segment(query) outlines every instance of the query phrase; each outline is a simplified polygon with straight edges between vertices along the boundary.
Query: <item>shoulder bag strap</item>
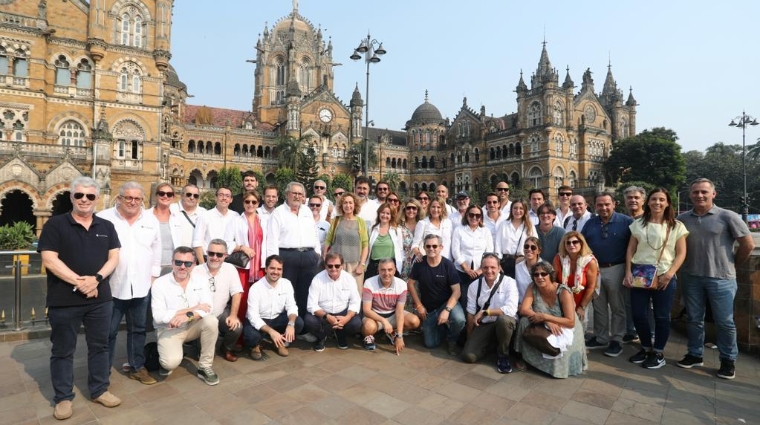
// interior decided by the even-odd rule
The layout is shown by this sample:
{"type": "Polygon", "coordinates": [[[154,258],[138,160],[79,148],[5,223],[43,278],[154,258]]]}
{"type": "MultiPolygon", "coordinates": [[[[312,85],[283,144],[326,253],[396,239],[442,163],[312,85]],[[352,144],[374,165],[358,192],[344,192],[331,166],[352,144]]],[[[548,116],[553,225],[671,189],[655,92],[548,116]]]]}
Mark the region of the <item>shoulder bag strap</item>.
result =
{"type": "Polygon", "coordinates": [[[666,237],[664,241],[659,255],[656,263],[655,266],[656,267],[658,266],[661,259],[664,253],[669,237],[671,230],[670,226],[668,226],[667,229],[666,233],[666,237]]]}
{"type": "Polygon", "coordinates": [[[482,275],[481,275],[478,280],[478,284],[476,298],[476,314],[480,309],[479,302],[478,302],[480,294],[481,294],[482,284],[483,279],[482,275]]]}
{"type": "Polygon", "coordinates": [[[181,210],[182,214],[185,216],[188,221],[192,226],[193,228],[197,227],[195,225],[186,212],[187,211],[181,210]]]}
{"type": "Polygon", "coordinates": [[[494,286],[491,290],[489,297],[483,307],[484,310],[489,308],[490,307],[490,303],[495,293],[497,292],[502,281],[504,276],[504,274],[500,272],[498,278],[498,279],[494,286]]]}

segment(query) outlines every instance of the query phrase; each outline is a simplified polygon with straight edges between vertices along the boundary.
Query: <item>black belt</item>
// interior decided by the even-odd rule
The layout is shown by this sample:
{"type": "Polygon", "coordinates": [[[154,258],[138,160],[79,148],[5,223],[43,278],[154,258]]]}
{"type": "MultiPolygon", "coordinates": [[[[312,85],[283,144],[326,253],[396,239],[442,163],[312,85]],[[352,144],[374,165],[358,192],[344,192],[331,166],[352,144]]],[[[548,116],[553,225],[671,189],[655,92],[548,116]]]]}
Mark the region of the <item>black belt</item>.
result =
{"type": "Polygon", "coordinates": [[[524,255],[515,255],[507,254],[503,253],[502,256],[503,259],[508,259],[515,258],[515,259],[520,257],[524,257],[524,255]]]}
{"type": "Polygon", "coordinates": [[[298,248],[280,248],[280,250],[285,251],[292,251],[303,252],[312,251],[315,249],[312,247],[300,247],[298,248]]]}
{"type": "Polygon", "coordinates": [[[622,262],[618,263],[599,263],[599,268],[607,268],[623,264],[622,262]]]}

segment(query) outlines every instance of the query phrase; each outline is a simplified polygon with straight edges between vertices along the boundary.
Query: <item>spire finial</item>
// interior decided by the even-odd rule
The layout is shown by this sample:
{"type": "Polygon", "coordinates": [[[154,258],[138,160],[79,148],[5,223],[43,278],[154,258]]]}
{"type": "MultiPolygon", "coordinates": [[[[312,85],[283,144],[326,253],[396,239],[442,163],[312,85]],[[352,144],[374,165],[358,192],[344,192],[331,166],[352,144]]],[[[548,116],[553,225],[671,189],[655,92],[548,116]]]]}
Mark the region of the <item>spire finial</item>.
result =
{"type": "Polygon", "coordinates": [[[428,91],[426,88],[425,92],[425,96],[424,100],[427,104],[428,100],[428,91]]]}
{"type": "Polygon", "coordinates": [[[546,38],[546,27],[544,24],[543,31],[543,40],[542,44],[545,49],[546,43],[547,45],[546,38]]]}
{"type": "Polygon", "coordinates": [[[611,70],[611,53],[612,52],[608,51],[608,70],[611,70]]]}
{"type": "Polygon", "coordinates": [[[298,13],[298,0],[293,0],[293,14],[298,13]]]}

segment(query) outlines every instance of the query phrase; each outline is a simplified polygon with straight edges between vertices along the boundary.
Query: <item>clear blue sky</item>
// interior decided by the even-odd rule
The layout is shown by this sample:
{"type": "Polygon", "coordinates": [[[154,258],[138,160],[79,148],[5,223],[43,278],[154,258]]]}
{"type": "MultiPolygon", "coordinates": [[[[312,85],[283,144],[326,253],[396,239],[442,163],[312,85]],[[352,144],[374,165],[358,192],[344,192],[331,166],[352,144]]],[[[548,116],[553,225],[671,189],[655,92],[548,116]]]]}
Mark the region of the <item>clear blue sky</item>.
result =
{"type": "MultiPolygon", "coordinates": [[[[326,39],[332,37],[334,61],[343,64],[335,68],[335,93],[347,104],[357,82],[364,98],[365,63],[348,59],[368,30],[375,39],[382,41],[388,53],[370,69],[370,118],[380,128],[401,129],[429,90],[430,101],[447,117],[454,118],[466,95],[469,106],[476,110],[485,105],[487,115],[499,116],[516,111],[515,88],[522,68],[527,83],[538,62],[544,35],[552,65],[559,69],[562,83],[567,65],[579,91],[583,70],[592,69],[596,91],[601,91],[610,58],[615,79],[626,96],[630,85],[638,102],[637,131],[662,125],[676,131],[685,150],[702,150],[719,141],[731,144],[741,144],[741,130],[726,125],[743,110],[760,119],[760,1],[659,0],[615,1],[531,1],[479,0],[468,2],[448,0],[395,0],[354,2],[334,0],[300,0],[299,13],[321,28],[326,39]]],[[[171,61],[191,95],[190,104],[251,110],[254,65],[244,61],[255,58],[255,44],[266,23],[271,26],[292,11],[292,0],[225,0],[211,2],[175,1],[171,61]]],[[[760,126],[747,128],[747,145],[760,139],[760,126]]]]}

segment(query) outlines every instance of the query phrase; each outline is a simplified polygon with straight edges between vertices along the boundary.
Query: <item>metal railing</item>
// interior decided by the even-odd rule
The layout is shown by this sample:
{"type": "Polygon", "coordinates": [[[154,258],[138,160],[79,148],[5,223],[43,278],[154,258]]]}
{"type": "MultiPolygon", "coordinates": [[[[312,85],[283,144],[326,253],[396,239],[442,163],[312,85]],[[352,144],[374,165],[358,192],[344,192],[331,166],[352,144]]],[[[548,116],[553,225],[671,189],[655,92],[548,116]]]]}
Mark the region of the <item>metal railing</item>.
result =
{"type": "Polygon", "coordinates": [[[41,255],[35,251],[0,251],[0,332],[9,330],[19,331],[27,326],[48,325],[46,301],[47,290],[46,275],[42,264],[41,255]],[[44,311],[43,317],[38,316],[44,311]]]}

